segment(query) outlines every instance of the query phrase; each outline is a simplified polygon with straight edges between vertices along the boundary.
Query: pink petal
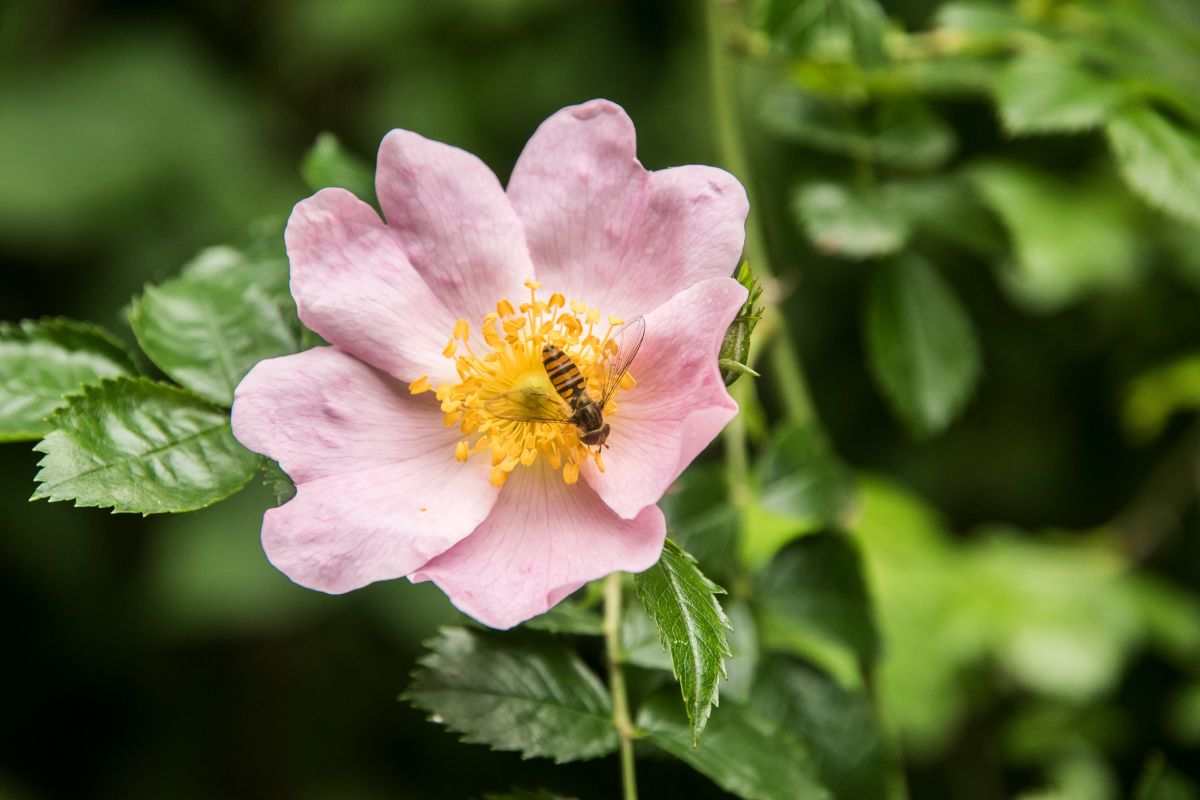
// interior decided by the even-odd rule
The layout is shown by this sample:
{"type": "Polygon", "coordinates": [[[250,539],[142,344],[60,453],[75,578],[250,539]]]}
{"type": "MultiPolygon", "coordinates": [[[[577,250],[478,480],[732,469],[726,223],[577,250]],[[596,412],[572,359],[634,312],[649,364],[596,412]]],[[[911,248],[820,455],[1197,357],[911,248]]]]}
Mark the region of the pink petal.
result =
{"type": "Polygon", "coordinates": [[[616,413],[605,418],[613,426],[604,455],[606,470],[601,473],[590,460],[583,469],[584,477],[611,508],[624,519],[632,518],[648,505],[655,504],[680,473],[712,441],[738,410],[723,384],[716,359],[725,331],[746,298],[746,289],[730,278],[713,278],[693,286],[646,315],[645,341],[631,368],[638,385],[618,396],[616,413]]]}
{"type": "Polygon", "coordinates": [[[377,580],[402,577],[465,538],[489,514],[498,492],[488,481],[489,466],[484,458],[463,464],[453,458],[458,432],[444,428],[437,404],[428,396],[412,396],[398,381],[333,348],[316,348],[302,353],[264,361],[255,366],[236,390],[232,416],[234,434],[247,448],[276,459],[297,484],[297,494],[290,502],[265,514],[262,535],[264,548],[271,562],[298,584],[332,593],[344,592],[377,580]]]}
{"type": "Polygon", "coordinates": [[[648,173],[636,158],[635,130],[622,108],[608,101],[596,100],[558,112],[539,127],[521,154],[508,187],[508,194],[521,220],[539,281],[609,313],[629,318],[648,312],[687,287],[707,278],[731,275],[742,251],[748,203],[744,189],[731,174],[708,166],[686,166],[648,173]]]}
{"type": "Polygon", "coordinates": [[[506,629],[546,611],[585,583],[618,570],[637,572],[652,566],[659,557],[665,536],[665,521],[657,506],[647,507],[631,521],[618,518],[585,483],[566,486],[556,472],[531,467],[513,472],[489,518],[469,537],[410,576],[414,582],[433,580],[460,610],[492,628],[506,629]]]}
{"type": "Polygon", "coordinates": [[[527,251],[523,228],[494,173],[477,157],[461,149],[427,139],[409,131],[393,130],[385,136],[379,151],[376,181],[378,195],[390,229],[396,234],[413,266],[449,310],[476,325],[504,296],[516,303],[526,294],[521,283],[535,274],[527,251]]]}
{"type": "Polygon", "coordinates": [[[291,267],[291,290],[303,322],[333,345],[407,382],[427,374],[436,382],[456,379],[453,363],[441,353],[452,332],[455,318],[409,263],[398,237],[387,228],[372,208],[343,189],[325,189],[295,205],[284,235],[291,267]]]}

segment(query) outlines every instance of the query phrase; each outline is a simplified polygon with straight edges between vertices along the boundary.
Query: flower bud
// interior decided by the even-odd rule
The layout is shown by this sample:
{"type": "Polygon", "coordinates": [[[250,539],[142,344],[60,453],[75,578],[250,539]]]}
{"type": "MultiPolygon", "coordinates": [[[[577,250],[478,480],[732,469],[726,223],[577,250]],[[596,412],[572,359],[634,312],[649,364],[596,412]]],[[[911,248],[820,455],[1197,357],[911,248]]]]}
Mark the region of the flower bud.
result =
{"type": "Polygon", "coordinates": [[[728,328],[719,352],[719,365],[723,381],[729,387],[743,374],[759,375],[748,366],[751,337],[753,330],[762,316],[763,308],[756,305],[762,294],[762,289],[758,281],[754,276],[748,262],[742,261],[733,277],[748,290],[747,299],[728,328]]]}

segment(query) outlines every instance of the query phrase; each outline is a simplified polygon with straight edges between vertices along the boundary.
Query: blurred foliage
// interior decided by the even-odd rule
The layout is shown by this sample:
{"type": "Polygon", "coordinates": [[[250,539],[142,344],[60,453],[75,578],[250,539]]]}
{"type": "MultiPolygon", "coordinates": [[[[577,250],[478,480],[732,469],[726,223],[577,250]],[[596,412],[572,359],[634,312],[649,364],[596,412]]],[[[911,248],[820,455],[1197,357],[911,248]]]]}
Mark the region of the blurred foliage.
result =
{"type": "MultiPolygon", "coordinates": [[[[750,148],[750,187],[775,272],[759,271],[769,311],[755,338],[778,335],[782,318],[802,354],[820,423],[782,419],[781,376],[753,351],[736,355],[763,375],[738,381],[753,449],[746,496],[731,495],[720,463],[697,463],[664,501],[674,537],[729,594],[728,678],[697,749],[652,618],[633,606],[621,632],[645,746],[678,757],[638,762],[646,796],[811,795],[929,797],[1188,798],[1200,780],[1200,515],[1196,500],[1196,353],[1200,351],[1200,9],[1189,0],[897,0],[754,0],[725,43],[740,62],[741,119],[750,148]]],[[[598,95],[620,101],[638,123],[640,159],[650,167],[717,161],[699,15],[687,2],[562,3],[543,0],[151,5],[58,1],[0,7],[0,260],[5,270],[0,319],[77,316],[136,337],[150,361],[134,364],[116,342],[90,328],[51,322],[0,330],[0,404],[34,420],[0,438],[38,437],[59,392],[47,375],[170,377],[219,405],[255,359],[312,344],[283,291],[277,222],[309,187],[343,186],[371,199],[370,156],[386,130],[403,126],[474,151],[505,177],[532,129],[557,107],[598,95]],[[251,303],[263,313],[222,321],[241,360],[225,366],[203,357],[207,319],[251,303]],[[264,280],[237,282],[254,265],[264,280]]],[[[9,522],[0,557],[13,686],[0,752],[0,796],[471,798],[517,786],[505,797],[614,797],[617,774],[603,759],[564,767],[460,744],[396,700],[426,641],[437,635],[434,658],[461,660],[454,727],[492,743],[513,730],[478,701],[497,684],[576,693],[604,747],[583,751],[551,714],[539,752],[565,759],[608,749],[595,597],[586,593],[529,625],[519,646],[489,654],[491,634],[437,627],[462,620],[431,587],[394,582],[338,598],[302,591],[269,567],[257,543],[260,512],[277,500],[261,485],[191,516],[144,520],[25,502],[38,456],[19,444],[0,450],[9,522]]],[[[410,692],[441,690],[447,673],[426,672],[410,692]]]]}

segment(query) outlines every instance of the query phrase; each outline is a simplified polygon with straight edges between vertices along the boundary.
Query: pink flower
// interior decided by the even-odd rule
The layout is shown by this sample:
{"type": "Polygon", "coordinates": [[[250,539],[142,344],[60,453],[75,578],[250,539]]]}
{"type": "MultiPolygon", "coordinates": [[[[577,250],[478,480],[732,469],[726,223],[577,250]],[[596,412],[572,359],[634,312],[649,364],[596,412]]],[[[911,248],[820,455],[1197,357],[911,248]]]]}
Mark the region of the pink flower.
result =
{"type": "Polygon", "coordinates": [[[545,611],[587,582],[616,570],[643,571],[658,559],[666,532],[659,497],[738,410],[721,382],[715,357],[724,333],[746,295],[730,277],[742,249],[748,199],[735,177],[715,168],[691,165],[648,173],[636,159],[634,126],[620,107],[599,100],[561,110],[541,125],[521,154],[506,192],[490,169],[469,153],[399,129],[389,133],[380,145],[376,183],[385,223],[370,206],[341,189],[325,189],[296,205],[285,232],[293,293],[302,321],[333,345],[259,363],[238,386],[233,409],[233,432],[246,447],[277,460],[298,486],[294,499],[264,515],[262,538],[270,562],[300,585],[336,594],[397,576],[436,583],[459,609],[491,627],[507,628],[545,611]],[[516,421],[495,416],[496,399],[552,391],[542,360],[542,342],[555,343],[577,363],[594,395],[607,350],[602,339],[620,320],[645,319],[645,342],[605,419],[612,427],[603,455],[582,443],[574,425],[516,421]]]}

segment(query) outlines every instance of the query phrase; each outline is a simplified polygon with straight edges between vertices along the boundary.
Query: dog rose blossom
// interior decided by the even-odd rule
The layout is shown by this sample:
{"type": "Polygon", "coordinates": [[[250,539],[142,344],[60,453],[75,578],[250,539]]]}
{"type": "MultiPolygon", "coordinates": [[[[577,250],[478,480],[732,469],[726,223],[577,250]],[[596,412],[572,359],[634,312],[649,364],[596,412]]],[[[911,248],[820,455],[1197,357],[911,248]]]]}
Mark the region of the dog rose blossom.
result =
{"type": "Polygon", "coordinates": [[[617,570],[642,571],[658,560],[665,536],[665,520],[656,503],[674,480],[737,412],[718,371],[717,354],[725,331],[747,295],[730,276],[742,251],[748,198],[736,179],[720,169],[694,165],[649,172],[636,159],[634,126],[619,106],[598,100],[561,110],[541,125],[525,147],[507,187],[474,155],[403,130],[389,132],[379,149],[376,182],[382,214],[342,189],[324,189],[295,206],[285,234],[293,293],[302,321],[332,345],[261,362],[241,381],[233,407],[233,432],[246,447],[277,460],[298,487],[294,499],[265,513],[261,537],[269,560],[296,583],[339,594],[385,578],[435,582],[463,612],[492,627],[507,628],[544,612],[585,583],[617,570]],[[596,399],[623,322],[644,318],[644,343],[603,416],[612,429],[604,449],[586,446],[577,426],[498,413],[507,397],[556,396],[543,363],[543,345],[552,344],[570,357],[596,399]]]}

